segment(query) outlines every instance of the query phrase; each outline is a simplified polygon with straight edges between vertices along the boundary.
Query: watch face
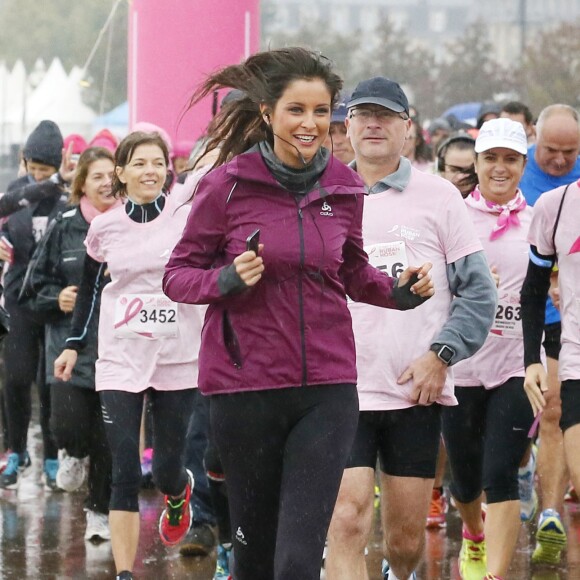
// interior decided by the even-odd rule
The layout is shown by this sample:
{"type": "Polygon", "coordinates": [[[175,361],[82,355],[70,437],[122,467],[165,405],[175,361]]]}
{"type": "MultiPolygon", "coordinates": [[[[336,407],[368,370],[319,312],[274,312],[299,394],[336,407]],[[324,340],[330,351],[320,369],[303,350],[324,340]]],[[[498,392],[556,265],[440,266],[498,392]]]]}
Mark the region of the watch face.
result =
{"type": "Polygon", "coordinates": [[[438,353],[438,357],[442,360],[448,364],[450,363],[452,358],[455,353],[454,353],[453,349],[452,349],[446,345],[443,345],[438,353]]]}

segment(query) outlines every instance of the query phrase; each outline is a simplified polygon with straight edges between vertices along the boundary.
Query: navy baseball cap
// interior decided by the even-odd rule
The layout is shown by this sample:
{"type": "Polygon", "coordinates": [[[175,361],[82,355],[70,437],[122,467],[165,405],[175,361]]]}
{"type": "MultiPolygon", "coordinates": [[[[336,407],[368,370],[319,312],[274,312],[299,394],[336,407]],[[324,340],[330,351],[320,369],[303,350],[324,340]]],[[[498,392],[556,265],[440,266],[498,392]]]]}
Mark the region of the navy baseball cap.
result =
{"type": "Polygon", "coordinates": [[[409,105],[408,100],[404,92],[398,83],[387,78],[383,77],[375,77],[359,83],[353,93],[350,100],[347,104],[348,109],[364,104],[376,104],[384,107],[396,112],[404,112],[409,114],[409,105]]]}
{"type": "Polygon", "coordinates": [[[343,101],[342,103],[338,104],[336,108],[332,112],[331,123],[344,123],[347,116],[348,110],[346,105],[343,101]]]}

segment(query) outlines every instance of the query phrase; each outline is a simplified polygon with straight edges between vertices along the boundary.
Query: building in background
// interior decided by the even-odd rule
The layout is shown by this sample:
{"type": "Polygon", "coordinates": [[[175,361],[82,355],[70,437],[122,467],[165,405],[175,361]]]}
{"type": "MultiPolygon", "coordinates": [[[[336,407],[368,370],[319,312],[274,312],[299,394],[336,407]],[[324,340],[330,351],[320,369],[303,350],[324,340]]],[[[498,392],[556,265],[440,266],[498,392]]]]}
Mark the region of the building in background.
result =
{"type": "Polygon", "coordinates": [[[329,29],[342,33],[351,33],[357,30],[364,34],[371,34],[379,22],[387,16],[396,27],[400,27],[411,40],[421,43],[433,50],[439,58],[444,58],[446,43],[463,34],[466,26],[480,20],[489,24],[489,33],[496,52],[495,57],[498,62],[507,65],[520,58],[521,46],[533,39],[537,32],[580,18],[580,0],[360,0],[262,0],[263,45],[267,46],[268,40],[280,32],[291,33],[314,21],[327,22],[329,29]]]}

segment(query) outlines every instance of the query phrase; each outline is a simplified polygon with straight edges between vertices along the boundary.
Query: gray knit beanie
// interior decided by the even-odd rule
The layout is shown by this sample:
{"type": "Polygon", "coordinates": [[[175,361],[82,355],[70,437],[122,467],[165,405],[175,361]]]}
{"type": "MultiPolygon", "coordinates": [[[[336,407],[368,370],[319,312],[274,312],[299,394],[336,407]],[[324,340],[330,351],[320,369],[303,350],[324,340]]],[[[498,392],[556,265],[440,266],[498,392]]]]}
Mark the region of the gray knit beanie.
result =
{"type": "Polygon", "coordinates": [[[63,138],[59,128],[53,121],[43,120],[33,131],[28,138],[23,150],[24,159],[39,162],[59,169],[62,159],[63,138]]]}

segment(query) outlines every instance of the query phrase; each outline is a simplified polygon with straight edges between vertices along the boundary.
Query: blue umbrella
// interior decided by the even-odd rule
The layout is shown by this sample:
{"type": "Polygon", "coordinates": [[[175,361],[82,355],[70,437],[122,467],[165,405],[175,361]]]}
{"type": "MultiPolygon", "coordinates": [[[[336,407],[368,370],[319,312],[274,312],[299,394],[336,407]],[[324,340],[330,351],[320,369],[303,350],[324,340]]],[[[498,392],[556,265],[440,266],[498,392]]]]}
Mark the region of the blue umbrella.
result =
{"type": "Polygon", "coordinates": [[[451,114],[461,121],[467,122],[473,125],[475,125],[481,106],[481,102],[468,102],[464,103],[461,103],[454,105],[446,110],[441,116],[446,118],[451,114]]]}

